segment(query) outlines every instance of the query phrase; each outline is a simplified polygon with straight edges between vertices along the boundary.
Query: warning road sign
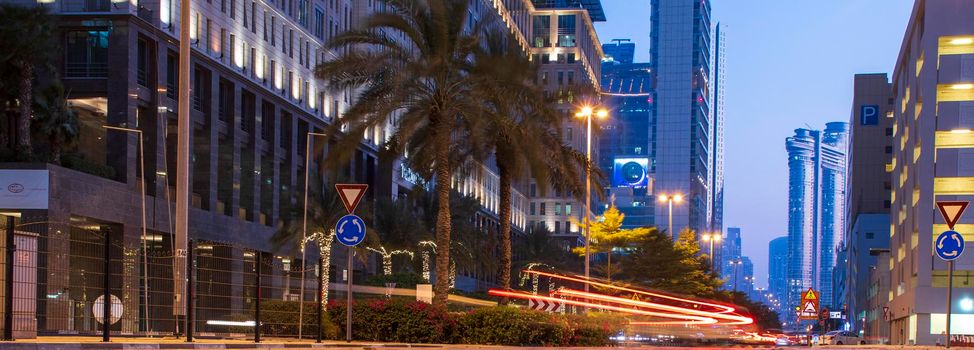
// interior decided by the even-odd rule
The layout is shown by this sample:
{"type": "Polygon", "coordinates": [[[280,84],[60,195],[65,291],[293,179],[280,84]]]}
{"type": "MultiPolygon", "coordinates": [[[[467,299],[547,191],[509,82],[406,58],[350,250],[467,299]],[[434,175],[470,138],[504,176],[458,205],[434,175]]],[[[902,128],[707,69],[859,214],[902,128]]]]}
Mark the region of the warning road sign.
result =
{"type": "Polygon", "coordinates": [[[360,201],[364,196],[365,192],[368,188],[368,184],[336,184],[335,187],[348,213],[352,215],[360,201]]]}
{"type": "Polygon", "coordinates": [[[802,293],[801,304],[801,309],[799,313],[799,320],[815,320],[819,319],[819,300],[820,302],[819,294],[810,287],[806,292],[802,293]]]}

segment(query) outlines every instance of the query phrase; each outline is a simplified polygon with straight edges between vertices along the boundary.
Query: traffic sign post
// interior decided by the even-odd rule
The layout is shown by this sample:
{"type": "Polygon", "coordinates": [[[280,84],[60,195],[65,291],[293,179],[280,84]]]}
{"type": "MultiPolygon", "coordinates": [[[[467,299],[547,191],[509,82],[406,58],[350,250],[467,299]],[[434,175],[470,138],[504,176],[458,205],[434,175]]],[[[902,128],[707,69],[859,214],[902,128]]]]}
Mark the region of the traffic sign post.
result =
{"type": "Polygon", "coordinates": [[[802,296],[799,311],[799,320],[818,320],[820,316],[818,311],[819,309],[819,294],[810,287],[806,292],[802,293],[802,296]]]}
{"type": "Polygon", "coordinates": [[[952,292],[954,261],[962,255],[964,248],[964,240],[962,235],[954,230],[954,227],[970,203],[966,201],[938,201],[937,206],[945,221],[949,229],[939,235],[934,243],[934,249],[939,258],[947,262],[947,277],[948,281],[947,294],[947,304],[945,338],[945,348],[950,349],[952,301],[952,292]]]}
{"type": "Polygon", "coordinates": [[[364,221],[359,217],[353,214],[368,188],[368,184],[336,184],[335,187],[348,213],[337,221],[335,228],[336,238],[339,242],[347,247],[347,279],[346,320],[346,341],[351,343],[352,337],[352,310],[353,296],[352,292],[353,280],[353,260],[354,252],[353,247],[363,242],[366,234],[366,227],[364,221]]]}

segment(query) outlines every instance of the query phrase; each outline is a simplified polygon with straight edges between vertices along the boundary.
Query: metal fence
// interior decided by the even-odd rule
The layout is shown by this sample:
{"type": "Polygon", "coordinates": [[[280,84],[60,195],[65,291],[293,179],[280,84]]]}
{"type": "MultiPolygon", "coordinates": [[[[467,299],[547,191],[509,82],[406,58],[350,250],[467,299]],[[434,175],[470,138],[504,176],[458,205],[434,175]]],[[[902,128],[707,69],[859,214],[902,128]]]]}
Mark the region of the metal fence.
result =
{"type": "Polygon", "coordinates": [[[189,255],[189,290],[186,297],[175,291],[173,241],[170,234],[150,231],[144,236],[125,232],[117,225],[82,221],[66,223],[44,222],[12,222],[0,222],[6,240],[2,240],[2,281],[0,310],[5,318],[4,325],[14,325],[4,335],[19,339],[50,335],[79,335],[106,336],[103,325],[107,319],[109,336],[154,336],[192,334],[198,337],[212,337],[253,339],[260,336],[315,338],[319,332],[319,299],[322,295],[319,282],[322,266],[321,261],[309,261],[303,272],[300,258],[276,255],[225,242],[191,241],[189,255]],[[186,330],[184,312],[191,315],[191,329],[186,330]],[[12,271],[12,281],[5,280],[12,271]],[[299,319],[303,319],[303,327],[299,327],[299,319]],[[299,303],[303,294],[304,306],[299,303]]]}

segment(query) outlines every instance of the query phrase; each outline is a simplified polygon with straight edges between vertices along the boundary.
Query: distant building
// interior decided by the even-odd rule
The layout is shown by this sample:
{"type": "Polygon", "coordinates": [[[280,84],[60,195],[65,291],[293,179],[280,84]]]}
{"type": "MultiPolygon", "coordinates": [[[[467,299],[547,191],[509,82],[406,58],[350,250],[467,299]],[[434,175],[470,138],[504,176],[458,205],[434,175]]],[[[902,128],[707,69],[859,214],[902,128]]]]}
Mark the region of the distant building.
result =
{"type": "Polygon", "coordinates": [[[732,281],[733,275],[733,267],[731,262],[739,259],[742,254],[742,245],[741,228],[735,227],[728,227],[725,234],[720,243],[720,262],[719,267],[720,275],[724,281],[725,289],[733,289],[732,281]]]}
{"type": "MultiPolygon", "coordinates": [[[[886,263],[892,265],[888,305],[891,316],[891,340],[893,344],[910,344],[931,345],[944,340],[940,333],[946,331],[946,309],[947,263],[934,255],[934,237],[948,229],[935,205],[938,200],[974,200],[974,169],[970,168],[974,161],[974,70],[974,1],[966,0],[915,1],[893,74],[893,158],[889,166],[892,180],[891,209],[890,258],[886,263]]],[[[974,334],[974,301],[974,253],[966,252],[955,262],[953,286],[953,334],[974,334]]],[[[967,241],[974,241],[974,213],[969,209],[954,229],[966,235],[967,241]]]]}
{"type": "Polygon", "coordinates": [[[835,251],[841,241],[845,214],[844,201],[848,123],[843,122],[826,123],[826,130],[796,129],[795,135],[786,139],[786,149],[788,153],[789,177],[789,204],[788,257],[787,274],[789,291],[786,297],[786,305],[797,305],[800,300],[800,293],[810,287],[820,292],[823,306],[828,306],[832,298],[832,271],[836,263],[835,251]]]}
{"type": "Polygon", "coordinates": [[[608,63],[631,64],[634,62],[635,48],[635,43],[630,42],[630,39],[613,39],[611,43],[602,45],[603,52],[605,53],[605,57],[603,61],[608,63]]]}
{"type": "MultiPolygon", "coordinates": [[[[769,244],[769,252],[768,269],[769,273],[768,284],[768,291],[775,296],[776,299],[783,300],[787,293],[787,269],[786,269],[788,253],[788,236],[783,236],[771,240],[769,244]]],[[[783,310],[779,307],[777,311],[783,315],[783,310]]]]}
{"type": "Polygon", "coordinates": [[[710,186],[712,193],[712,206],[711,230],[719,232],[723,231],[724,168],[724,139],[726,80],[726,25],[716,23],[714,33],[714,58],[715,66],[712,79],[713,92],[711,92],[713,113],[713,125],[711,133],[711,165],[712,173],[710,186]]]}
{"type": "MultiPolygon", "coordinates": [[[[852,330],[864,330],[865,324],[877,314],[871,311],[867,300],[870,293],[870,272],[880,262],[869,252],[876,248],[888,249],[889,245],[891,177],[887,167],[892,161],[893,120],[892,87],[886,74],[857,74],[854,79],[853,105],[851,109],[846,204],[848,219],[844,237],[847,261],[846,266],[836,266],[843,269],[845,294],[834,293],[838,300],[834,305],[845,307],[852,330]]],[[[868,338],[878,334],[864,333],[868,338]]]]}

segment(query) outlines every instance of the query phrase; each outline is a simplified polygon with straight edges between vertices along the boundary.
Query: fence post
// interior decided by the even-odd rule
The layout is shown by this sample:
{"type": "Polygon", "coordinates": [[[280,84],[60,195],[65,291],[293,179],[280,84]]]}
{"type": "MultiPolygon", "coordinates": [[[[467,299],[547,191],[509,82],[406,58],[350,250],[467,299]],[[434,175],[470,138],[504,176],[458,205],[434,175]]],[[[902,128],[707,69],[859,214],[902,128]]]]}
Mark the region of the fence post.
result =
{"type": "Polygon", "coordinates": [[[255,316],[255,335],[254,339],[255,343],[260,343],[261,339],[261,310],[262,288],[261,276],[262,274],[262,263],[261,261],[262,253],[258,251],[255,251],[254,256],[255,256],[256,276],[256,285],[255,316]]]}
{"type": "Polygon", "coordinates": [[[110,291],[111,273],[111,230],[108,226],[103,229],[104,237],[104,256],[103,279],[103,320],[102,324],[103,328],[102,333],[102,342],[110,342],[111,309],[112,303],[110,291]]]}
{"type": "Polygon", "coordinates": [[[323,289],[322,276],[324,276],[324,264],[323,259],[319,254],[318,263],[318,278],[317,309],[316,313],[317,321],[317,331],[316,342],[321,344],[323,333],[322,335],[323,322],[322,317],[322,313],[324,305],[323,294],[323,289]]]}
{"type": "Polygon", "coordinates": [[[14,266],[14,255],[16,248],[14,244],[14,236],[15,232],[14,225],[14,216],[7,216],[6,229],[6,235],[5,239],[6,245],[5,267],[4,306],[5,313],[4,318],[4,327],[3,340],[9,341],[13,341],[13,321],[12,312],[13,304],[14,266]]]}
{"type": "Polygon", "coordinates": [[[193,332],[195,327],[194,320],[194,313],[195,302],[194,298],[195,290],[195,278],[194,274],[195,266],[195,261],[194,257],[195,249],[195,244],[194,240],[189,240],[186,254],[187,268],[187,285],[186,289],[187,293],[186,298],[186,323],[185,327],[186,335],[186,342],[193,342],[193,332]]]}

